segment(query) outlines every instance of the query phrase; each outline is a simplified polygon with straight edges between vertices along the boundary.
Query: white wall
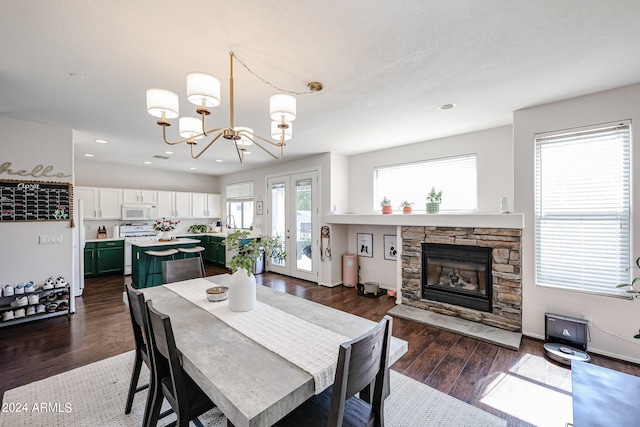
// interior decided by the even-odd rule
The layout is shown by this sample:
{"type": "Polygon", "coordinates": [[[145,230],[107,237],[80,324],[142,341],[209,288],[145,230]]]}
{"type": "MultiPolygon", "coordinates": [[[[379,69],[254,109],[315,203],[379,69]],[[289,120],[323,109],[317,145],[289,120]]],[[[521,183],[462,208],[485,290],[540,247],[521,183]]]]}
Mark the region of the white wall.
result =
{"type": "Polygon", "coordinates": [[[134,167],[123,165],[99,162],[91,160],[81,160],[75,162],[75,185],[80,186],[123,188],[175,191],[181,191],[211,193],[220,193],[219,178],[216,176],[185,172],[185,173],[157,170],[150,167],[134,167]]]}
{"type": "MultiPolygon", "coordinates": [[[[631,118],[632,126],[640,123],[640,85],[634,85],[577,98],[516,111],[514,119],[515,211],[525,213],[525,226],[523,233],[522,267],[523,271],[523,330],[525,334],[542,338],[544,334],[544,312],[550,312],[579,318],[582,313],[592,314],[590,350],[640,363],[640,341],[632,338],[640,326],[640,302],[539,287],[535,283],[534,224],[534,133],[564,129],[631,118]]],[[[633,173],[632,224],[640,224],[640,175],[633,173]]],[[[632,170],[637,170],[640,163],[640,131],[632,128],[632,170]]],[[[633,259],[640,255],[640,242],[637,236],[633,236],[633,259]]]]}
{"type": "MultiPolygon", "coordinates": [[[[0,222],[0,270],[2,274],[0,285],[24,282],[31,280],[41,283],[50,276],[63,276],[71,283],[73,260],[73,231],[69,221],[59,222],[0,222]],[[61,244],[39,245],[39,235],[55,235],[62,236],[61,244]]],[[[40,177],[12,175],[6,172],[0,174],[0,179],[35,181],[73,182],[73,147],[71,130],[53,126],[18,120],[0,116],[0,133],[2,140],[0,144],[0,163],[10,162],[12,171],[23,170],[32,171],[37,165],[54,166],[50,173],[64,173],[68,177],[40,177]]]]}
{"type": "MultiPolygon", "coordinates": [[[[351,156],[349,168],[350,205],[345,211],[364,214],[373,214],[374,171],[376,167],[427,160],[473,153],[477,153],[478,189],[478,213],[498,213],[500,198],[506,196],[513,201],[513,138],[511,125],[481,131],[413,144],[351,156]]],[[[424,207],[425,201],[416,201],[416,205],[424,207]]],[[[391,201],[396,205],[400,201],[391,201]]]]}

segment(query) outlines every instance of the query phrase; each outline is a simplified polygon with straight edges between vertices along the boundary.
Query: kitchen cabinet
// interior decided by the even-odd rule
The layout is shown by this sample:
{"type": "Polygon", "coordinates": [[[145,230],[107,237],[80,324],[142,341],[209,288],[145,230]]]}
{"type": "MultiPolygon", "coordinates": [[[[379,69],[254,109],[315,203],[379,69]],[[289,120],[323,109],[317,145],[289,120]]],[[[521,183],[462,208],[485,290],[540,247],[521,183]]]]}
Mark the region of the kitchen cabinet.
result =
{"type": "Polygon", "coordinates": [[[205,248],[204,255],[204,260],[225,266],[226,264],[226,245],[223,243],[224,239],[223,237],[213,236],[204,236],[204,238],[201,238],[201,245],[205,248]]]}
{"type": "Polygon", "coordinates": [[[179,192],[157,191],[157,212],[158,218],[191,218],[191,199],[192,201],[191,193],[185,192],[179,192]]]}
{"type": "Polygon", "coordinates": [[[84,254],[85,264],[85,277],[109,273],[124,272],[124,240],[113,240],[102,242],[89,242],[85,244],[85,250],[84,254]]]}
{"type": "Polygon", "coordinates": [[[191,213],[193,218],[220,218],[221,212],[220,204],[221,200],[221,194],[199,193],[192,193],[191,208],[191,213]]]}
{"type": "Polygon", "coordinates": [[[136,204],[134,203],[157,204],[157,191],[151,190],[122,189],[122,203],[129,203],[136,204]]]}
{"type": "Polygon", "coordinates": [[[75,192],[75,199],[84,201],[83,219],[120,219],[121,215],[122,193],[121,189],[109,188],[85,187],[76,187],[75,192]]]}

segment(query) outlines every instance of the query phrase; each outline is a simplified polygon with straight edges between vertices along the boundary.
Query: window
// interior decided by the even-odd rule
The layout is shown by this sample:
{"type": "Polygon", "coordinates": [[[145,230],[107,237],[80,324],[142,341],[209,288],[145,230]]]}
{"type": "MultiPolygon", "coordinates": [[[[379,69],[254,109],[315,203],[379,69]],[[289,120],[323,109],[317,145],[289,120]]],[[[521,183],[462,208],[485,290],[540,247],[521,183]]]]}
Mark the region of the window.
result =
{"type": "Polygon", "coordinates": [[[477,210],[477,158],[476,154],[465,155],[391,166],[375,168],[375,179],[374,210],[379,210],[382,199],[386,196],[396,208],[404,201],[413,202],[415,211],[426,211],[426,198],[432,187],[443,193],[440,211],[470,211],[477,210]]]}
{"type": "Polygon", "coordinates": [[[536,135],[535,210],[536,280],[537,285],[556,287],[609,295],[623,295],[615,286],[629,281],[628,267],[630,260],[630,121],[536,135]]]}
{"type": "Polygon", "coordinates": [[[226,188],[227,214],[227,224],[233,227],[244,229],[249,229],[253,224],[253,182],[243,182],[245,183],[228,184],[226,188]]]}

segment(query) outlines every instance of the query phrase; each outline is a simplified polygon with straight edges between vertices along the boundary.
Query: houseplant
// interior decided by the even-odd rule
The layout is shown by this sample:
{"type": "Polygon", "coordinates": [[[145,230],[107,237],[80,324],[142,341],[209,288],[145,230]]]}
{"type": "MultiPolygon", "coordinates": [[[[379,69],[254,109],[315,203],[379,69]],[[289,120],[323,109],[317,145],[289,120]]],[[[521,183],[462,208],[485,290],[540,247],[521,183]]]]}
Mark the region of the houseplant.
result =
{"type": "Polygon", "coordinates": [[[382,211],[383,214],[392,214],[393,212],[391,205],[391,201],[385,196],[384,196],[380,204],[382,211]]]}
{"type": "Polygon", "coordinates": [[[237,230],[228,234],[224,242],[227,250],[234,253],[230,261],[229,265],[233,272],[229,292],[229,310],[234,311],[249,311],[255,308],[256,296],[256,280],[252,271],[260,256],[264,255],[266,259],[274,258],[283,261],[287,256],[282,242],[278,237],[262,235],[258,238],[249,238],[249,231],[237,230]]]}
{"type": "Polygon", "coordinates": [[[201,224],[193,224],[195,225],[191,225],[188,229],[189,232],[196,233],[203,233],[207,231],[207,225],[201,224]]]}
{"type": "Polygon", "coordinates": [[[431,190],[427,196],[427,200],[426,207],[427,213],[439,213],[439,206],[442,200],[442,189],[437,194],[433,186],[431,190]]]}
{"type": "Polygon", "coordinates": [[[162,218],[162,220],[157,220],[154,226],[154,230],[162,232],[160,240],[164,241],[171,240],[171,236],[170,232],[173,231],[180,222],[181,221],[169,220],[165,219],[167,218],[162,218]]]}
{"type": "Polygon", "coordinates": [[[398,206],[403,209],[403,214],[412,214],[412,208],[413,202],[404,201],[398,206]]]}
{"type": "MultiPolygon", "coordinates": [[[[635,298],[640,298],[640,290],[635,288],[635,284],[640,281],[640,276],[639,276],[632,279],[631,283],[619,284],[616,288],[628,288],[626,292],[630,294],[635,298]]],[[[638,257],[635,262],[635,266],[629,267],[632,268],[640,269],[640,257],[638,257]]],[[[638,332],[633,338],[640,339],[640,328],[638,332]]]]}

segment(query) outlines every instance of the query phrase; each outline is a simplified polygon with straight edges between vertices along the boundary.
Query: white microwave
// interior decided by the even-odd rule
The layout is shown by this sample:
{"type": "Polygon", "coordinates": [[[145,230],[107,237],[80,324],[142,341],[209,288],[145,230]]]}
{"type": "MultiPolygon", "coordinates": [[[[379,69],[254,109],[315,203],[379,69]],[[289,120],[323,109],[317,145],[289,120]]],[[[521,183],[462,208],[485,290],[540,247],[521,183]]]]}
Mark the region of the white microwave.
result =
{"type": "Polygon", "coordinates": [[[157,220],[157,206],[149,204],[123,204],[122,209],[121,220],[157,220]]]}

